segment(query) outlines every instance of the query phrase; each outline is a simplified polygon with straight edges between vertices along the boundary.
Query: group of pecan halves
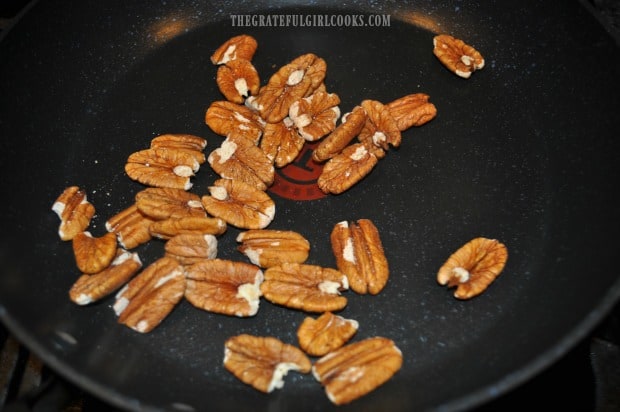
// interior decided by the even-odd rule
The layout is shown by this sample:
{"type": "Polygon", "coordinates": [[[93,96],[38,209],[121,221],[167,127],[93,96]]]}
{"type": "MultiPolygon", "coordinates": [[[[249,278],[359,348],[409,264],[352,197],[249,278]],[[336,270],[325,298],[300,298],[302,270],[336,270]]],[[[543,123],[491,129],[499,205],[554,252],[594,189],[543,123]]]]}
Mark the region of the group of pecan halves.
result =
{"type": "MultiPolygon", "coordinates": [[[[358,332],[358,321],[334,314],[345,307],[348,299],[340,293],[350,288],[355,293],[377,295],[386,285],[390,272],[377,227],[368,219],[338,222],[333,228],[330,238],[336,269],[307,264],[311,244],[298,232],[266,229],[275,216],[275,203],[265,192],[274,180],[274,167],[284,167],[295,159],[306,142],[319,142],[313,152],[313,160],[326,163],[317,183],[324,193],[340,194],[362,180],[389,150],[400,145],[402,131],[425,124],[436,116],[437,110],[425,93],[410,94],[386,104],[367,98],[340,119],[340,98],[325,89],[326,61],[312,53],[301,55],[277,70],[263,87],[252,61],[258,43],[249,35],[239,35],[223,43],[210,58],[217,67],[217,85],[225,99],[209,105],[204,121],[217,134],[225,137],[221,145],[205,157],[206,139],[188,134],[164,134],[152,139],[150,147],[129,155],[124,170],[130,178],[148,187],[136,194],[133,204],[105,221],[107,233],[97,238],[87,231],[96,210],[78,186],[67,187],[51,207],[60,219],[59,238],[72,242],[77,267],[82,274],[68,291],[71,301],[84,306],[117,292],[113,306],[119,322],[143,334],[157,327],[183,298],[201,310],[232,316],[247,317],[256,315],[261,298],[284,307],[320,315],[316,318],[308,316],[297,328],[298,348],[271,337],[240,335],[229,338],[225,344],[224,367],[234,375],[260,391],[269,392],[284,385],[283,377],[291,370],[313,374],[334,404],[346,404],[372,391],[392,377],[402,366],[402,354],[391,339],[374,337],[347,343],[358,332]],[[238,249],[250,263],[217,259],[218,236],[225,233],[228,225],[244,230],[237,236],[238,249]],[[191,179],[206,161],[219,177],[202,197],[191,192],[191,179]],[[133,249],[153,239],[164,240],[165,255],[145,267],[133,249]],[[319,357],[314,364],[307,356],[319,357]]],[[[495,240],[477,237],[453,254],[440,269],[436,278],[441,285],[457,286],[454,296],[466,300],[481,293],[501,272],[508,256],[504,245],[495,240]]],[[[451,36],[441,35],[434,37],[434,53],[447,68],[464,78],[484,66],[484,58],[472,47],[451,36]]]]}
{"type": "Polygon", "coordinates": [[[401,144],[401,132],[413,126],[420,126],[435,118],[437,111],[427,94],[421,93],[407,95],[385,105],[375,100],[365,100],[341,117],[339,95],[327,91],[324,81],[327,69],[326,61],[313,53],[303,54],[278,69],[264,86],[251,88],[244,86],[253,82],[255,72],[251,61],[257,46],[256,40],[249,35],[240,35],[230,39],[220,46],[212,56],[211,61],[218,66],[217,84],[226,100],[213,102],[206,111],[205,122],[216,133],[226,138],[218,149],[209,156],[208,161],[216,173],[225,178],[240,179],[264,191],[273,181],[274,167],[281,168],[292,162],[301,151],[305,142],[319,142],[313,153],[313,160],[325,164],[317,182],[320,189],[327,194],[341,194],[368,175],[390,146],[397,147],[401,144]],[[244,70],[228,71],[225,80],[219,73],[237,60],[243,61],[244,70]]]}
{"type": "Polygon", "coordinates": [[[358,332],[358,322],[335,314],[347,305],[347,298],[340,293],[350,288],[361,294],[378,294],[386,284],[389,271],[378,231],[372,222],[366,219],[335,224],[331,236],[332,248],[336,258],[337,269],[307,264],[311,244],[301,234],[291,231],[267,229],[247,229],[237,235],[238,249],[251,263],[217,259],[217,236],[226,231],[226,222],[207,216],[200,197],[183,189],[168,187],[149,187],[137,193],[133,204],[105,222],[108,233],[96,239],[86,231],[95,210],[79,187],[68,187],[52,206],[61,219],[59,233],[64,240],[72,240],[77,266],[83,273],[71,288],[69,296],[76,304],[87,305],[117,291],[113,307],[119,322],[141,333],[149,332],[159,325],[183,298],[199,309],[214,313],[242,317],[253,316],[257,313],[261,297],[277,305],[320,315],[316,318],[307,316],[297,329],[299,348],[285,343],[274,337],[239,335],[229,338],[225,344],[224,367],[242,381],[265,393],[284,386],[284,376],[291,370],[311,374],[322,384],[329,399],[336,404],[348,403],[370,392],[388,380],[402,366],[402,354],[391,339],[372,337],[351,344],[347,342],[358,332]],[[165,255],[143,269],[137,253],[127,251],[153,238],[165,239],[165,255]],[[313,364],[309,356],[318,358],[313,364]]]}

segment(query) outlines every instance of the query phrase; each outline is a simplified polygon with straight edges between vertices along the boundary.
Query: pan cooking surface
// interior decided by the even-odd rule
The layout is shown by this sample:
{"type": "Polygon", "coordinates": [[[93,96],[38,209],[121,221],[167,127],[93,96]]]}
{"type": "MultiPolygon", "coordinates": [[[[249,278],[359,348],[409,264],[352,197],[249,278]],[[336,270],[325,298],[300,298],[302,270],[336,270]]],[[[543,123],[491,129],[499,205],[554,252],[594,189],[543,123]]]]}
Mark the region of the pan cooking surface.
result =
{"type": "MultiPolygon", "coordinates": [[[[104,220],[131,204],[136,193],[144,188],[122,172],[128,155],[149,146],[151,138],[164,133],[192,133],[208,139],[207,154],[223,141],[204,124],[204,112],[211,102],[222,99],[215,82],[216,67],[208,61],[213,50],[231,36],[247,32],[259,41],[253,61],[264,83],[280,67],[301,54],[313,52],[327,61],[326,89],[339,95],[343,114],[366,98],[387,102],[410,93],[427,93],[438,109],[436,120],[403,133],[401,148],[389,152],[368,177],[343,194],[309,201],[295,200],[271,193],[276,203],[276,216],[269,228],[296,230],[312,243],[308,263],[335,267],[328,236],[334,224],[343,220],[371,219],[379,229],[391,270],[387,286],[377,297],[344,292],[350,303],[340,314],[361,322],[355,340],[378,335],[393,339],[404,354],[404,366],[387,384],[349,407],[365,410],[462,409],[475,405],[517,384],[558,358],[602,317],[619,295],[620,285],[609,258],[618,224],[608,198],[618,173],[613,160],[618,116],[609,116],[619,99],[612,92],[620,67],[617,48],[578,4],[561,11],[512,6],[501,11],[487,3],[471,8],[450,1],[443,5],[377,10],[390,15],[390,27],[233,27],[226,8],[213,16],[203,4],[164,5],[145,11],[129,6],[109,9],[76,5],[74,18],[43,4],[36,6],[0,44],[1,72],[10,82],[2,83],[3,187],[12,200],[3,206],[2,275],[0,279],[0,314],[7,325],[61,372],[107,400],[129,409],[262,410],[329,410],[332,406],[313,376],[289,373],[284,388],[266,396],[239,382],[222,367],[224,340],[238,333],[274,336],[296,345],[296,328],[308,314],[279,307],[263,300],[255,318],[241,319],[206,313],[183,301],[156,330],[144,336],[116,323],[111,297],[84,308],[69,302],[67,292],[78,275],[70,245],[57,238],[58,219],[51,209],[52,202],[70,184],[85,189],[97,212],[89,230],[96,236],[105,233],[104,220]],[[502,275],[479,297],[461,303],[435,281],[436,271],[453,251],[476,236],[494,237],[506,244],[510,256],[502,275]],[[449,32],[477,48],[486,57],[486,67],[465,81],[446,70],[432,54],[432,37],[438,32],[449,32]],[[46,11],[62,21],[51,37],[43,22],[46,11]],[[573,19],[585,27],[578,34],[570,30],[573,19]],[[575,64],[575,56],[588,56],[589,64],[575,64]]],[[[238,230],[231,227],[218,241],[218,258],[245,260],[235,247],[238,230]]],[[[202,195],[218,176],[205,163],[194,179],[192,192],[202,195]]],[[[153,241],[136,249],[145,265],[163,255],[163,242],[153,241]]],[[[338,14],[346,11],[318,7],[306,9],[278,9],[277,14],[338,14]]]]}

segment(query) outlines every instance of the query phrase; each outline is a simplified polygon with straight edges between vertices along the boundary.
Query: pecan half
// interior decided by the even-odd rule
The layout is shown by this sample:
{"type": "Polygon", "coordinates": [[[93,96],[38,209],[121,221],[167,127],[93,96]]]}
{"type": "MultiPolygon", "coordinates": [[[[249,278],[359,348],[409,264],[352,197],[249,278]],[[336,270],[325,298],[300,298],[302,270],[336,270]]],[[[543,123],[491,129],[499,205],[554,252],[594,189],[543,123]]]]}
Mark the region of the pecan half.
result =
{"type": "Polygon", "coordinates": [[[482,293],[499,275],[503,269],[508,257],[507,249],[505,245],[494,239],[479,237],[473,239],[464,245],[451,255],[438,271],[437,278],[438,283],[450,287],[456,286],[455,297],[459,299],[469,299],[482,293]]]}
{"type": "Polygon", "coordinates": [[[86,193],[77,186],[70,186],[65,189],[52,205],[52,211],[55,212],[61,221],[58,231],[60,239],[65,241],[72,240],[74,236],[86,230],[89,225],[91,220],[95,213],[95,207],[88,201],[86,193]]]}
{"type": "Polygon", "coordinates": [[[173,218],[153,222],[149,228],[151,236],[161,239],[167,240],[177,235],[187,233],[195,233],[219,235],[225,232],[227,228],[226,222],[220,218],[205,216],[187,216],[189,217],[173,218]]]}
{"type": "Polygon", "coordinates": [[[309,59],[310,63],[306,70],[305,77],[310,78],[311,83],[310,87],[307,92],[306,96],[308,96],[316,91],[321,91],[326,92],[326,87],[324,81],[326,76],[327,66],[326,61],[320,57],[311,55],[307,57],[300,56],[299,60],[309,59]]]}
{"type": "Polygon", "coordinates": [[[365,126],[358,137],[361,142],[366,142],[368,147],[376,146],[384,151],[388,150],[390,145],[397,148],[401,142],[401,134],[397,124],[388,107],[387,107],[377,100],[363,100],[361,104],[368,116],[365,126]]]}
{"type": "Polygon", "coordinates": [[[255,38],[246,34],[236,36],[232,37],[219,46],[210,57],[211,61],[214,65],[220,65],[236,59],[240,59],[251,60],[256,51],[258,44],[255,38]]]}
{"type": "Polygon", "coordinates": [[[351,319],[347,319],[329,312],[325,312],[316,319],[310,317],[306,317],[297,330],[297,337],[301,348],[310,355],[315,356],[322,356],[342,346],[353,337],[357,331],[359,326],[358,322],[351,319]]]}
{"type": "Polygon", "coordinates": [[[437,110],[434,104],[429,102],[430,96],[423,93],[416,93],[404,96],[391,102],[386,105],[395,121],[399,130],[403,131],[413,126],[419,127],[427,123],[437,116],[437,110]]]}
{"type": "Polygon", "coordinates": [[[215,101],[209,106],[205,114],[205,122],[211,129],[215,133],[222,136],[227,136],[232,133],[242,136],[257,144],[262,134],[264,122],[259,114],[246,106],[227,101],[215,101]]]}
{"type": "Polygon", "coordinates": [[[206,216],[206,213],[202,205],[200,197],[195,194],[181,189],[169,188],[147,188],[135,194],[135,205],[142,214],[149,217],[154,220],[160,220],[193,216],[200,217],[206,216]]]}
{"type": "Polygon", "coordinates": [[[296,101],[305,96],[308,91],[316,89],[323,81],[326,71],[326,65],[324,60],[312,53],[308,53],[300,56],[283,66],[275,73],[271,77],[266,85],[262,87],[255,99],[253,99],[251,103],[259,112],[262,118],[271,123],[275,123],[280,121],[288,115],[290,106],[296,101]]]}
{"type": "Polygon", "coordinates": [[[208,213],[223,220],[229,224],[238,228],[247,229],[262,229],[269,225],[275,216],[275,203],[266,193],[244,182],[230,179],[217,179],[209,189],[210,195],[206,195],[202,197],[202,202],[204,207],[208,213]]]}
{"type": "Polygon", "coordinates": [[[381,337],[374,337],[346,345],[324,356],[315,362],[312,368],[312,372],[315,378],[324,386],[326,394],[332,403],[339,405],[347,404],[373,391],[391,378],[402,367],[402,353],[392,340],[381,337]]]}
{"type": "Polygon", "coordinates": [[[474,71],[484,68],[485,62],[483,56],[474,48],[463,41],[447,34],[442,34],[434,37],[433,42],[434,47],[433,52],[444,66],[457,75],[463,78],[469,78],[474,71]]]}
{"type": "Polygon", "coordinates": [[[219,67],[217,71],[216,80],[219,89],[226,99],[235,103],[242,104],[248,96],[258,94],[260,86],[260,79],[257,71],[250,61],[243,59],[236,59],[227,62],[219,67]]]}
{"type": "Polygon", "coordinates": [[[269,393],[276,389],[282,388],[284,384],[284,377],[291,370],[303,373],[309,373],[312,365],[309,359],[299,348],[285,343],[274,337],[264,337],[242,334],[230,338],[225,342],[224,365],[226,369],[241,381],[264,393],[269,393]]]}
{"type": "Polygon", "coordinates": [[[313,312],[337,311],[343,309],[347,303],[347,298],[340,295],[341,291],[348,289],[348,283],[346,275],[334,269],[314,265],[291,263],[283,263],[282,265],[268,268],[264,273],[265,279],[261,286],[261,290],[265,298],[269,301],[289,308],[313,312]]]}
{"type": "Polygon", "coordinates": [[[109,232],[99,237],[93,237],[89,231],[79,233],[73,237],[72,242],[73,250],[77,266],[82,273],[91,274],[98,273],[110,265],[115,256],[117,248],[117,238],[115,234],[109,232]]]}
{"type": "Polygon", "coordinates": [[[299,233],[291,231],[260,229],[242,232],[237,236],[236,240],[242,244],[237,248],[243,254],[254,264],[261,267],[266,268],[274,266],[278,266],[284,263],[304,263],[308,257],[310,248],[310,243],[299,233]]]}
{"type": "Polygon", "coordinates": [[[185,150],[189,150],[197,152],[202,152],[207,144],[207,140],[199,136],[188,134],[163,134],[155,137],[151,140],[150,147],[153,148],[162,147],[185,150]]]}
{"type": "Polygon", "coordinates": [[[298,133],[293,122],[289,117],[285,117],[282,121],[275,123],[267,123],[264,128],[263,136],[260,142],[260,147],[270,160],[272,159],[276,167],[281,168],[293,162],[302,150],[305,141],[298,133]]]}
{"type": "Polygon", "coordinates": [[[149,229],[154,220],[141,213],[135,203],[108,219],[105,224],[106,230],[116,234],[118,242],[124,249],[132,249],[140,245],[148,242],[152,237],[149,229]]]}
{"type": "Polygon", "coordinates": [[[272,185],[275,177],[275,169],[272,161],[260,148],[250,141],[231,133],[222,143],[221,146],[213,151],[208,157],[208,161],[214,171],[223,178],[232,179],[244,182],[260,190],[265,190],[272,185]]]}
{"type": "Polygon", "coordinates": [[[369,152],[379,160],[384,158],[387,154],[385,149],[380,144],[386,145],[384,140],[377,140],[377,142],[373,141],[373,137],[378,137],[382,139],[384,135],[379,132],[375,124],[369,121],[367,121],[358,136],[358,141],[362,143],[369,152]]]}
{"type": "Polygon", "coordinates": [[[164,134],[156,137],[151,140],[150,148],[166,148],[176,150],[181,150],[186,151],[194,157],[198,163],[202,164],[207,160],[203,152],[203,151],[207,144],[206,139],[190,134],[164,134]]]}
{"type": "Polygon", "coordinates": [[[355,137],[359,135],[367,120],[367,115],[365,110],[360,106],[356,106],[352,111],[343,115],[341,124],[337,126],[333,132],[320,142],[313,152],[313,159],[318,162],[323,162],[339,154],[355,137]]]}
{"type": "Polygon", "coordinates": [[[330,238],[338,269],[347,276],[351,289],[358,293],[363,294],[369,293],[375,295],[379,293],[386,285],[389,275],[389,269],[378,230],[371,220],[365,219],[360,219],[355,222],[342,221],[335,225],[331,233],[330,238]]]}
{"type": "Polygon", "coordinates": [[[109,295],[117,290],[130,280],[133,276],[142,267],[142,263],[137,254],[118,248],[114,259],[108,267],[95,274],[84,274],[74,283],[69,292],[69,296],[72,301],[79,305],[87,305],[97,301],[109,295]]]}
{"type": "Polygon", "coordinates": [[[185,266],[207,259],[214,259],[217,255],[217,239],[214,235],[199,233],[181,233],[167,240],[164,246],[165,250],[165,255],[174,258],[185,266]]]}
{"type": "Polygon", "coordinates": [[[261,294],[260,285],[263,280],[263,273],[258,267],[249,263],[218,259],[211,259],[198,262],[186,268],[187,287],[185,293],[186,299],[196,307],[211,312],[240,317],[254,316],[258,312],[261,294]]]}
{"type": "Polygon", "coordinates": [[[130,155],[125,166],[125,170],[128,176],[132,179],[148,186],[177,188],[185,190],[189,190],[192,186],[190,179],[200,169],[200,164],[193,155],[187,151],[183,150],[172,149],[163,147],[141,150],[130,155]]]}
{"type": "Polygon", "coordinates": [[[185,289],[185,277],[183,268],[175,259],[163,256],[148,266],[121,289],[117,294],[113,308],[118,318],[118,322],[127,326],[141,333],[146,333],[151,331],[163,321],[183,297],[185,289]]]}
{"type": "Polygon", "coordinates": [[[348,146],[337,155],[330,159],[325,165],[317,181],[319,188],[325,193],[339,194],[347,190],[357,183],[370,173],[378,161],[377,157],[367,149],[363,143],[356,143],[348,146]]]}
{"type": "Polygon", "coordinates": [[[309,96],[296,101],[290,106],[288,114],[290,118],[294,123],[301,137],[308,141],[316,141],[327,135],[335,129],[337,120],[340,116],[340,110],[338,106],[340,99],[337,94],[317,91],[309,96]]]}

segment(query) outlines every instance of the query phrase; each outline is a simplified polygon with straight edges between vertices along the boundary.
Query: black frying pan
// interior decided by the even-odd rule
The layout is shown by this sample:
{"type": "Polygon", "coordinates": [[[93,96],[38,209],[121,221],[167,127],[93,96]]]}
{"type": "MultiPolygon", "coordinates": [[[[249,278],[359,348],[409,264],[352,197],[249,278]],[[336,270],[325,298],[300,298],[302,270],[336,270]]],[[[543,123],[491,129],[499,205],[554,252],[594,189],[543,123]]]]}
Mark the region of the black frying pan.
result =
{"type": "MultiPolygon", "coordinates": [[[[404,132],[402,147],[389,153],[366,179],[344,194],[311,201],[292,200],[272,193],[278,208],[271,228],[297,230],[312,242],[309,263],[334,266],[327,235],[336,221],[368,218],[374,221],[381,234],[392,271],[388,286],[376,297],[346,293],[349,303],[342,315],[361,322],[356,339],[378,335],[392,338],[405,354],[403,367],[386,385],[341,410],[463,410],[479,405],[527,380],[566,353],[600,321],[620,296],[620,282],[615,257],[619,229],[616,204],[611,200],[617,186],[620,56],[617,45],[579,2],[414,1],[407,5],[351,3],[341,7],[322,1],[303,7],[290,2],[200,2],[48,1],[36,4],[0,42],[0,119],[2,183],[0,317],[10,330],[58,372],[114,405],[133,410],[330,410],[332,406],[313,377],[289,373],[284,388],[266,396],[239,382],[222,367],[224,339],[239,332],[274,336],[295,345],[295,329],[306,314],[263,302],[256,318],[240,319],[201,312],[184,301],[154,332],[144,336],[116,323],[111,297],[86,308],[71,303],[66,293],[78,275],[70,246],[55,234],[59,223],[50,206],[65,187],[78,184],[98,210],[89,230],[102,235],[106,219],[130,204],[142,186],[127,177],[122,170],[128,154],[146,147],[152,137],[164,133],[192,133],[209,139],[208,153],[222,142],[204,123],[205,108],[219,98],[209,57],[214,49],[233,34],[249,33],[260,43],[254,62],[264,80],[295,56],[312,51],[328,62],[327,88],[341,96],[343,112],[367,98],[387,102],[409,93],[425,92],[438,109],[437,118],[427,125],[404,132]],[[483,295],[463,303],[434,281],[437,269],[455,249],[475,236],[495,237],[506,244],[510,255],[504,272],[483,295]],[[390,27],[233,27],[230,14],[361,14],[389,14],[390,27]],[[452,34],[475,46],[486,58],[486,67],[465,81],[446,70],[432,54],[432,38],[437,31],[452,34]]],[[[234,228],[219,243],[219,257],[243,260],[236,248],[234,228]]],[[[216,176],[206,164],[195,179],[193,191],[203,195],[216,176]]],[[[162,243],[152,242],[138,250],[145,263],[162,254],[162,243]]]]}

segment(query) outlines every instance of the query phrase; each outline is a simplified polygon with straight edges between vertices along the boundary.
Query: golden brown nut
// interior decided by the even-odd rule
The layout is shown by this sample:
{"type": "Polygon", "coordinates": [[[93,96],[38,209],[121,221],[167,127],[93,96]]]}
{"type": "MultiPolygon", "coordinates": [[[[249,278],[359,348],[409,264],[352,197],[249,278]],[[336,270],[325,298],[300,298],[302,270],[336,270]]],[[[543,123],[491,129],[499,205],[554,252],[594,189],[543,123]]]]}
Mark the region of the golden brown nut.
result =
{"type": "Polygon", "coordinates": [[[381,337],[374,337],[346,345],[328,354],[316,361],[312,369],[313,376],[325,387],[325,391],[330,401],[337,405],[347,404],[371,392],[389,380],[402,367],[402,353],[392,340],[381,337]]]}
{"type": "Polygon", "coordinates": [[[359,135],[367,120],[367,115],[365,110],[361,106],[357,106],[351,111],[343,116],[341,124],[337,126],[333,132],[323,139],[313,151],[313,159],[318,162],[323,162],[339,154],[355,137],[359,135]]]}
{"type": "Polygon", "coordinates": [[[149,229],[152,236],[161,239],[167,240],[179,234],[191,233],[210,234],[217,236],[225,232],[227,228],[226,222],[219,218],[206,216],[187,216],[189,217],[173,218],[153,222],[149,229]]]}
{"type": "Polygon", "coordinates": [[[283,378],[291,370],[303,373],[309,373],[312,366],[311,362],[301,350],[291,345],[285,343],[273,337],[261,337],[243,334],[229,338],[225,343],[224,365],[226,369],[243,382],[264,393],[269,393],[276,389],[282,388],[284,384],[283,378]]]}
{"type": "Polygon", "coordinates": [[[113,308],[118,317],[118,322],[127,326],[140,333],[146,333],[151,331],[163,321],[183,297],[185,289],[185,277],[183,267],[175,259],[168,257],[162,257],[147,267],[135,277],[118,292],[113,308]]]}
{"type": "Polygon", "coordinates": [[[181,150],[186,151],[194,157],[198,163],[202,164],[207,160],[203,152],[203,151],[206,146],[207,142],[204,138],[189,134],[164,134],[156,137],[151,140],[150,148],[166,148],[174,150],[181,150]]]}
{"type": "Polygon", "coordinates": [[[235,239],[242,244],[237,248],[240,252],[247,256],[252,263],[263,268],[278,266],[284,263],[304,263],[308,257],[310,248],[310,243],[300,234],[292,231],[261,229],[255,229],[242,232],[235,239]]]}
{"type": "Polygon", "coordinates": [[[52,206],[52,210],[57,214],[61,221],[58,231],[59,236],[63,241],[72,240],[74,236],[86,230],[89,225],[91,220],[95,213],[95,207],[88,201],[86,193],[77,186],[71,186],[66,188],[60,196],[56,200],[52,206]]]}
{"type": "Polygon", "coordinates": [[[484,68],[485,62],[483,56],[474,48],[463,41],[447,34],[442,34],[434,37],[433,42],[434,47],[433,52],[435,56],[439,59],[444,66],[457,75],[463,78],[469,78],[474,71],[484,68]]]}
{"type": "Polygon", "coordinates": [[[418,127],[429,122],[436,117],[437,110],[434,104],[429,102],[430,96],[423,93],[417,93],[404,96],[391,102],[386,105],[390,113],[396,122],[399,130],[403,131],[413,126],[418,127]]]}
{"type": "Polygon", "coordinates": [[[346,297],[340,295],[341,291],[348,289],[347,277],[342,273],[334,269],[314,265],[291,263],[285,263],[281,265],[268,268],[264,273],[265,279],[261,286],[261,290],[265,298],[271,302],[290,308],[312,312],[337,311],[343,309],[347,303],[346,297]]]}
{"type": "Polygon", "coordinates": [[[138,270],[142,267],[142,263],[136,253],[132,253],[119,248],[114,259],[108,267],[95,274],[84,274],[74,283],[69,292],[70,299],[75,303],[79,305],[87,305],[97,301],[111,294],[120,288],[129,281],[138,270]]]}
{"type": "Polygon", "coordinates": [[[125,170],[128,176],[132,179],[148,186],[177,188],[185,190],[189,190],[192,186],[190,179],[200,169],[200,164],[196,159],[193,154],[185,150],[181,150],[162,147],[140,150],[130,155],[125,166],[125,170]]]}
{"type": "Polygon", "coordinates": [[[243,59],[236,59],[219,66],[217,73],[216,80],[219,89],[226,99],[237,104],[242,104],[248,96],[258,94],[260,86],[260,79],[257,71],[250,61],[243,59]]]}
{"type": "Polygon", "coordinates": [[[273,161],[257,146],[249,140],[234,134],[230,134],[222,143],[219,148],[215,149],[208,157],[208,161],[213,170],[222,177],[228,179],[232,179],[243,182],[259,190],[263,191],[273,184],[275,176],[275,169],[273,165],[273,161]]]}
{"type": "Polygon", "coordinates": [[[379,160],[383,159],[387,154],[387,150],[382,147],[381,145],[377,144],[372,140],[374,135],[381,136],[381,134],[376,134],[378,130],[375,124],[370,121],[366,121],[360,133],[357,137],[359,142],[361,142],[368,151],[370,153],[379,160]]]}
{"type": "Polygon", "coordinates": [[[93,237],[90,232],[82,232],[73,237],[72,244],[76,263],[79,270],[86,274],[92,274],[97,273],[108,267],[116,255],[117,245],[117,239],[115,234],[109,232],[100,237],[93,237]]]}
{"type": "Polygon", "coordinates": [[[146,188],[135,195],[135,203],[138,210],[144,215],[154,220],[162,220],[172,218],[190,217],[191,216],[202,217],[206,216],[206,212],[203,207],[199,196],[195,194],[181,189],[171,188],[146,188]]]}
{"type": "Polygon", "coordinates": [[[262,229],[269,225],[275,216],[275,203],[265,192],[241,181],[229,179],[218,179],[209,189],[210,195],[206,195],[202,197],[202,202],[204,207],[207,211],[211,215],[219,218],[233,226],[244,229],[262,229]]]}
{"type": "Polygon", "coordinates": [[[210,58],[212,63],[216,65],[223,64],[236,59],[240,59],[251,60],[257,48],[257,40],[251,36],[246,34],[235,36],[229,39],[217,48],[210,58]]]}
{"type": "Polygon", "coordinates": [[[256,266],[248,263],[219,259],[211,259],[197,262],[186,268],[187,286],[185,293],[186,299],[196,307],[211,312],[233,316],[242,317],[254,316],[258,312],[261,294],[260,285],[263,280],[263,272],[256,266]]]}
{"type": "Polygon", "coordinates": [[[337,155],[330,159],[323,168],[322,172],[317,181],[319,188],[325,193],[339,194],[347,190],[360,181],[371,172],[378,161],[377,157],[367,149],[363,143],[356,143],[348,146],[337,155]]]}
{"type": "Polygon", "coordinates": [[[375,295],[382,291],[388,281],[389,273],[389,268],[377,227],[368,219],[360,219],[355,222],[342,221],[335,225],[330,236],[333,251],[338,269],[347,275],[351,289],[358,293],[363,294],[369,293],[375,295]]]}
{"type": "Polygon", "coordinates": [[[297,335],[300,347],[308,354],[314,356],[322,356],[342,346],[353,337],[357,331],[359,326],[358,322],[351,319],[347,319],[329,312],[325,312],[316,319],[310,317],[306,317],[297,330],[297,335]]]}
{"type": "Polygon", "coordinates": [[[308,141],[315,141],[320,139],[330,133],[335,129],[337,120],[340,116],[340,110],[338,106],[340,99],[337,94],[317,91],[309,96],[296,101],[290,106],[288,114],[289,118],[293,121],[301,137],[308,141]]]}
{"type": "MultiPolygon", "coordinates": [[[[306,70],[305,77],[310,78],[311,83],[310,87],[307,92],[306,97],[315,92],[316,91],[326,91],[324,81],[326,75],[327,67],[326,61],[318,56],[314,56],[306,70]]],[[[306,57],[302,57],[300,55],[299,61],[308,58],[306,57]]]]}
{"type": "Polygon", "coordinates": [[[176,149],[180,149],[189,150],[197,152],[202,152],[207,144],[207,140],[201,137],[189,134],[172,134],[164,134],[157,136],[151,140],[150,148],[164,147],[176,149]]]}
{"type": "Polygon", "coordinates": [[[234,134],[238,136],[243,136],[255,144],[257,144],[262,134],[264,122],[258,113],[245,106],[228,101],[216,101],[209,106],[205,114],[205,122],[211,129],[215,133],[222,136],[227,136],[230,134],[234,134]]]}
{"type": "Polygon", "coordinates": [[[117,234],[118,243],[124,248],[129,250],[148,242],[152,237],[149,229],[154,220],[146,216],[139,211],[135,203],[108,219],[105,224],[107,231],[117,234]]]}
{"type": "Polygon", "coordinates": [[[457,287],[454,296],[459,299],[469,299],[482,293],[499,275],[503,269],[508,257],[507,249],[505,245],[494,239],[479,237],[473,239],[453,253],[439,270],[437,276],[438,283],[450,287],[457,287]]]}
{"type": "Polygon", "coordinates": [[[165,250],[165,256],[173,257],[180,263],[185,266],[207,259],[214,259],[217,255],[217,239],[213,234],[195,233],[181,233],[167,240],[164,246],[165,250]]]}
{"type": "Polygon", "coordinates": [[[267,123],[264,128],[263,136],[260,142],[260,148],[274,163],[276,167],[281,168],[293,162],[302,150],[305,141],[298,133],[293,122],[289,117],[285,117],[282,121],[275,123],[267,123]]]}
{"type": "MultiPolygon", "coordinates": [[[[387,151],[390,145],[397,148],[401,142],[401,134],[395,119],[393,118],[389,108],[378,101],[366,99],[361,104],[368,116],[365,126],[358,137],[361,142],[366,142],[368,148],[375,146],[382,149],[383,151],[387,151]]],[[[376,156],[380,158],[383,156],[376,156]]]]}

